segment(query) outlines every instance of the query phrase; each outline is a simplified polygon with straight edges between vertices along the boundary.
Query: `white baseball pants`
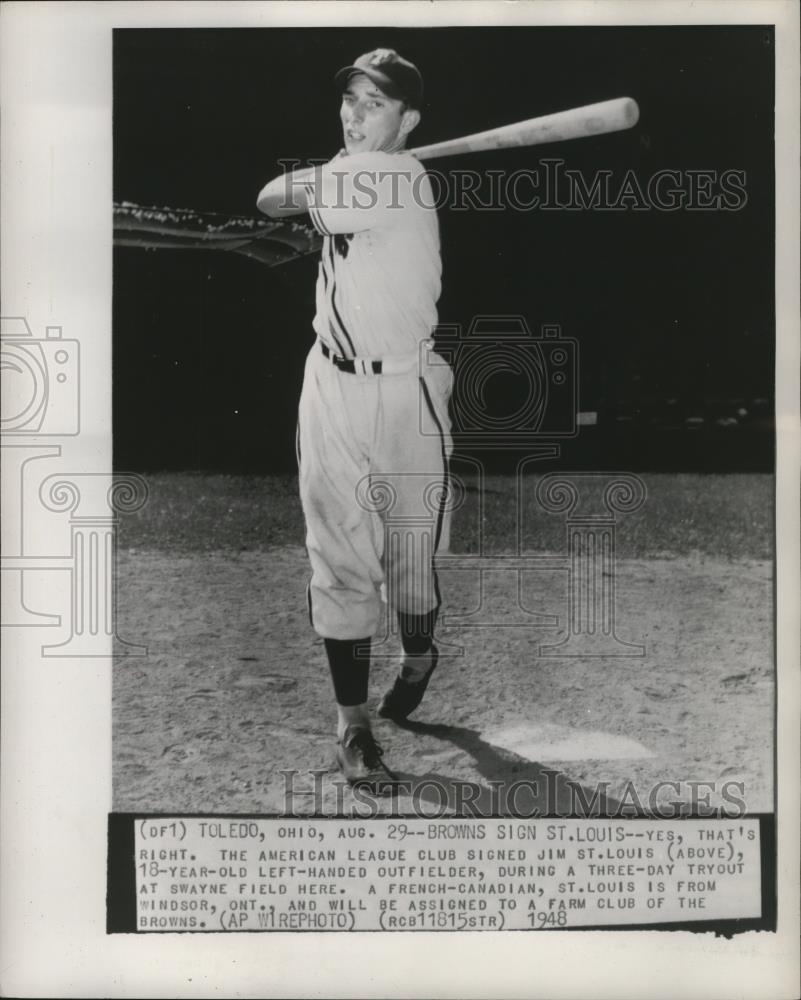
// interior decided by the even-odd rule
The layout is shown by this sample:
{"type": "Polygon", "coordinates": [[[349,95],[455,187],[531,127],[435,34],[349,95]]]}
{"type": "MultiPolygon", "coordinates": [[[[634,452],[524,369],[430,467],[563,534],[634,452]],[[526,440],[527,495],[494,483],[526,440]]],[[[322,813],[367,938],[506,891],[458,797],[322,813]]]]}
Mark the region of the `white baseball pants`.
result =
{"type": "Polygon", "coordinates": [[[316,632],[327,639],[352,640],[373,636],[380,622],[382,583],[391,611],[422,616],[440,605],[433,555],[448,547],[447,466],[452,448],[447,404],[452,386],[452,371],[445,365],[429,366],[421,377],[417,357],[411,358],[407,369],[395,374],[355,374],[337,369],[315,344],[308,355],[299,409],[298,439],[301,499],[307,528],[306,542],[312,571],[308,594],[311,622],[316,632]]]}

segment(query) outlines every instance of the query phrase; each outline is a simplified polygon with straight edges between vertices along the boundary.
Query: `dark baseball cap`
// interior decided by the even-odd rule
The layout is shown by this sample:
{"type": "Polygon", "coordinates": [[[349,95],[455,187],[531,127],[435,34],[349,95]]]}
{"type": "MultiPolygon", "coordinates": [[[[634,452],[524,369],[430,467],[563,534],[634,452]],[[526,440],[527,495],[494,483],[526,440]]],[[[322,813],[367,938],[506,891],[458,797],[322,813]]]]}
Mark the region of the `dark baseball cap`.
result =
{"type": "Polygon", "coordinates": [[[353,64],[340,69],[335,76],[335,81],[343,90],[350,77],[358,73],[364,74],[371,80],[388,96],[395,99],[407,101],[412,107],[419,108],[423,98],[423,82],[420,72],[414,64],[400,56],[394,49],[379,48],[358,57],[353,64]]]}

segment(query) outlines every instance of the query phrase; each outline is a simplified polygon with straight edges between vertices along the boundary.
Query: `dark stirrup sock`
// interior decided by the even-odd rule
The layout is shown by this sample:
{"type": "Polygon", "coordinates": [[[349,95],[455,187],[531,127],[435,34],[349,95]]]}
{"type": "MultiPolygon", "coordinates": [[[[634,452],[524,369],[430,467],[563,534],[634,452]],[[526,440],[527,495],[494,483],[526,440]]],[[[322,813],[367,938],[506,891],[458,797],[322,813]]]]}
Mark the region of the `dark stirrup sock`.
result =
{"type": "Polygon", "coordinates": [[[414,615],[398,612],[398,620],[404,653],[411,656],[419,656],[427,652],[432,645],[435,627],[439,609],[435,609],[424,615],[414,615]]]}
{"type": "Polygon", "coordinates": [[[362,705],[367,701],[370,663],[369,650],[371,639],[346,640],[324,639],[337,705],[352,706],[362,705]],[[356,647],[366,647],[361,649],[362,656],[356,657],[356,647]]]}

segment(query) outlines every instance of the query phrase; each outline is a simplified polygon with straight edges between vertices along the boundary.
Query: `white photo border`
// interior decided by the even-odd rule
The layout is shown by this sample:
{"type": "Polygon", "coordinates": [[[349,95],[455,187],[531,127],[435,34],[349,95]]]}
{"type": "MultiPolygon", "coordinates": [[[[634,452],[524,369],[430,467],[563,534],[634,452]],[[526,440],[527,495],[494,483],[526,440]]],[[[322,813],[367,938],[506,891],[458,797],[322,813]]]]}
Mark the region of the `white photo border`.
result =
{"type": "MultiPolygon", "coordinates": [[[[472,934],[302,935],[106,935],[106,831],[111,802],[111,659],[42,661],[31,628],[7,635],[3,650],[1,988],[6,996],[161,997],[247,996],[608,997],[793,997],[798,983],[799,703],[799,371],[798,10],[795,0],[676,0],[629,2],[543,2],[531,3],[241,3],[5,3],[2,13],[2,209],[3,315],[25,316],[37,337],[54,324],[80,340],[83,370],[81,434],[61,444],[64,462],[77,471],[111,469],[111,184],[112,28],[134,27],[246,27],[385,24],[395,26],[515,24],[538,25],[775,24],[776,36],[777,456],[778,866],[778,932],[741,934],[731,941],[691,933],[589,932],[482,936],[480,950],[472,934]]],[[[48,581],[48,598],[62,603],[68,598],[48,581]]]]}

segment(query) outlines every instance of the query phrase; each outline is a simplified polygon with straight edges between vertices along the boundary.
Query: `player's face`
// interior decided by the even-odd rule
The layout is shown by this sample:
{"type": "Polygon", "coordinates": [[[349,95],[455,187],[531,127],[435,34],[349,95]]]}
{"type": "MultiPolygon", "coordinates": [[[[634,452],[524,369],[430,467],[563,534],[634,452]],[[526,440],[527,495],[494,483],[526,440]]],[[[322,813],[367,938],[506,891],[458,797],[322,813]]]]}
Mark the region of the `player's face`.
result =
{"type": "Polygon", "coordinates": [[[343,95],[340,113],[345,147],[348,153],[371,151],[393,152],[404,147],[407,136],[419,119],[418,112],[405,107],[403,102],[387,96],[366,75],[358,74],[349,80],[343,95]]]}

